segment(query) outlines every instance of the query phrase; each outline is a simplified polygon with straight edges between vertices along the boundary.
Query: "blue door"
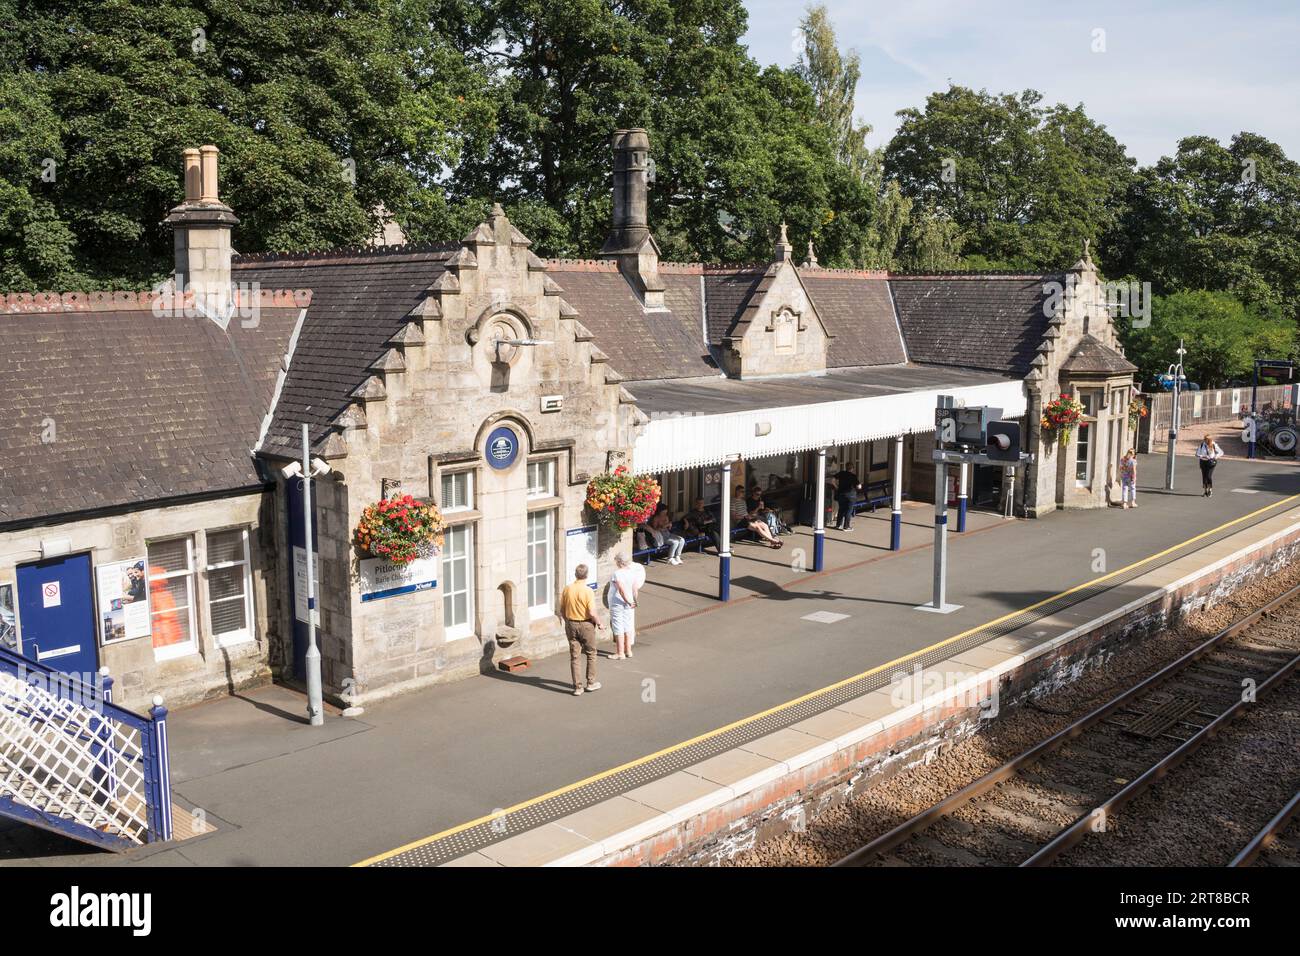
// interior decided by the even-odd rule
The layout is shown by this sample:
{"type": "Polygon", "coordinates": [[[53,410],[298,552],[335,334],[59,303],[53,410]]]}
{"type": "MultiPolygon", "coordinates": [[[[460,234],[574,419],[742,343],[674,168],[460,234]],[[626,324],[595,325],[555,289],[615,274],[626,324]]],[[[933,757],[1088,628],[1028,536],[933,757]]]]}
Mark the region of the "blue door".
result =
{"type": "Polygon", "coordinates": [[[66,673],[77,675],[91,682],[98,669],[95,617],[90,555],[75,554],[17,566],[18,614],[22,655],[29,659],[66,673]]]}
{"type": "MultiPolygon", "coordinates": [[[[306,534],[303,508],[304,504],[303,479],[291,478],[285,483],[290,552],[288,578],[293,640],[293,675],[300,680],[306,680],[305,658],[309,639],[308,630],[305,555],[306,534]]],[[[315,514],[313,514],[312,528],[314,576],[319,580],[318,558],[315,547],[317,536],[315,514]]]]}

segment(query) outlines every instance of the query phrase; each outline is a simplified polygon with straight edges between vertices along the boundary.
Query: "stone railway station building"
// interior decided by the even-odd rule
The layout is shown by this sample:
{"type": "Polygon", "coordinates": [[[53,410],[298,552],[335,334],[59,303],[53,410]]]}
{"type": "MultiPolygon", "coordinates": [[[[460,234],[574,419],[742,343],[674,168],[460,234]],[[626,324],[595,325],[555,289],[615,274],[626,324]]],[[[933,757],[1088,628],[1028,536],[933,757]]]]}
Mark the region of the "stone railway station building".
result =
{"type": "MultiPolygon", "coordinates": [[[[289,466],[302,457],[303,426],[324,474],[312,481],[318,629],[326,697],[354,705],[474,674],[513,653],[539,657],[565,646],[555,603],[576,562],[588,561],[603,585],[617,550],[631,551],[631,536],[598,531],[584,500],[588,479],[620,464],[658,479],[675,518],[700,496],[725,508],[732,484],[758,485],[791,519],[811,523],[820,468],[850,466],[898,512],[903,495],[932,501],[934,407],[942,394],[1024,419],[1025,448],[1037,457],[1014,489],[1016,513],[1032,518],[1057,508],[1103,507],[1119,499],[1116,460],[1133,441],[1127,415],[1135,368],[1124,359],[1090,258],[1057,275],[913,275],[819,268],[812,247],[799,265],[782,228],[771,261],[745,267],[661,262],[646,214],[648,137],[638,129],[614,136],[614,224],[598,259],[543,260],[499,207],[460,242],[238,256],[238,215],[218,199],[216,148],[185,151],[186,200],[167,218],[175,234],[177,280],[170,289],[92,302],[88,297],[12,297],[0,315],[4,415],[0,422],[0,599],[7,645],[29,658],[78,673],[108,667],[121,702],[138,707],[156,693],[175,705],[302,673],[307,621],[303,481],[289,466]],[[351,540],[363,508],[399,490],[437,503],[448,525],[440,553],[400,572],[358,553],[351,540]],[[1038,428],[1043,403],[1064,391],[1085,403],[1088,422],[1064,446],[1038,428]],[[191,290],[204,309],[185,311],[177,288],[191,290]]],[[[997,468],[973,468],[971,495],[1000,507],[1004,477],[997,468]]]]}

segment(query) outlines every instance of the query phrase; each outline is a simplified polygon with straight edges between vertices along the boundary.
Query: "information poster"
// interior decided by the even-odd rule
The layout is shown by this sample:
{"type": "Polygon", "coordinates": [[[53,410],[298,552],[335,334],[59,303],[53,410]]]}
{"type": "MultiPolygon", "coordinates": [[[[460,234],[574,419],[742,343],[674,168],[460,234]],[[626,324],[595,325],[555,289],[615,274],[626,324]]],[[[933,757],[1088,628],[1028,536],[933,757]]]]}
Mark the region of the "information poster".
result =
{"type": "MultiPolygon", "coordinates": [[[[296,620],[304,624],[309,623],[308,613],[307,558],[305,549],[300,546],[293,546],[295,614],[296,620]]],[[[313,576],[316,587],[315,592],[319,597],[319,562],[315,561],[313,565],[313,576]]],[[[319,610],[316,619],[319,624],[319,610]]]]}
{"type": "Polygon", "coordinates": [[[96,567],[97,595],[101,626],[101,644],[108,644],[116,641],[147,637],[151,631],[145,557],[118,562],[101,564],[96,567]]]}
{"type": "Polygon", "coordinates": [[[579,564],[586,564],[588,568],[587,585],[594,590],[598,590],[597,558],[598,554],[597,548],[598,528],[593,525],[566,530],[566,569],[565,586],[576,579],[575,570],[579,564]]]}
{"type": "Polygon", "coordinates": [[[428,590],[437,586],[437,559],[433,556],[417,558],[407,564],[399,564],[380,558],[362,559],[359,563],[360,593],[362,601],[370,601],[418,591],[428,590]]]}
{"type": "Polygon", "coordinates": [[[13,583],[0,584],[0,646],[15,652],[18,652],[17,626],[13,583]]]}

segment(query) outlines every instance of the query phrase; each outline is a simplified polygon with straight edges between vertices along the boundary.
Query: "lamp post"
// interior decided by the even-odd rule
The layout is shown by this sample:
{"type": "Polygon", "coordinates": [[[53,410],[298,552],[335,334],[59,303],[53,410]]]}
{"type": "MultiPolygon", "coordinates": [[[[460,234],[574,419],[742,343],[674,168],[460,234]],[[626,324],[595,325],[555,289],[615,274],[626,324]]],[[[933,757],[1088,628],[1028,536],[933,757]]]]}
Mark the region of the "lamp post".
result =
{"type": "Polygon", "coordinates": [[[1171,368],[1174,383],[1172,412],[1169,433],[1166,469],[1166,490],[1172,491],[1174,486],[1176,448],[1180,418],[1180,388],[1183,375],[1183,358],[1186,353],[1182,338],[1176,352],[1178,361],[1171,368]]]}
{"type": "Polygon", "coordinates": [[[316,637],[316,600],[314,572],[313,536],[311,480],[330,473],[333,469],[320,458],[313,459],[310,454],[309,427],[305,422],[302,426],[302,461],[292,463],[282,471],[286,479],[301,477],[303,484],[303,510],[308,643],[304,661],[308,698],[307,711],[311,726],[319,726],[324,724],[321,666],[321,656],[316,637]]]}

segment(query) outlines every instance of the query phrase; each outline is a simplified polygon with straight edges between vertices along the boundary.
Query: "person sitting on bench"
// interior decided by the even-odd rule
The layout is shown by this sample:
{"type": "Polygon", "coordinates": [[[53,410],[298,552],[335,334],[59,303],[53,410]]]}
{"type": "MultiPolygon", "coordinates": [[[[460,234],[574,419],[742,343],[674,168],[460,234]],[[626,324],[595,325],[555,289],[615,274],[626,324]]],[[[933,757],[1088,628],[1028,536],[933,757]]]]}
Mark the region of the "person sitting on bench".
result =
{"type": "Polygon", "coordinates": [[[749,512],[765,522],[774,537],[780,534],[780,523],[778,514],[772,509],[767,506],[762,493],[761,487],[756,483],[751,486],[746,502],[749,512]]]}
{"type": "Polygon", "coordinates": [[[721,552],[721,541],[717,518],[706,509],[704,498],[696,498],[692,509],[683,516],[683,527],[686,532],[693,537],[702,537],[712,541],[716,551],[721,552]]]}
{"type": "Polygon", "coordinates": [[[734,489],[734,495],[731,505],[731,517],[737,527],[746,527],[758,536],[760,540],[768,547],[778,549],[783,547],[784,542],[776,540],[767,523],[763,520],[750,512],[745,497],[745,489],[743,485],[737,485],[734,489]]]}

